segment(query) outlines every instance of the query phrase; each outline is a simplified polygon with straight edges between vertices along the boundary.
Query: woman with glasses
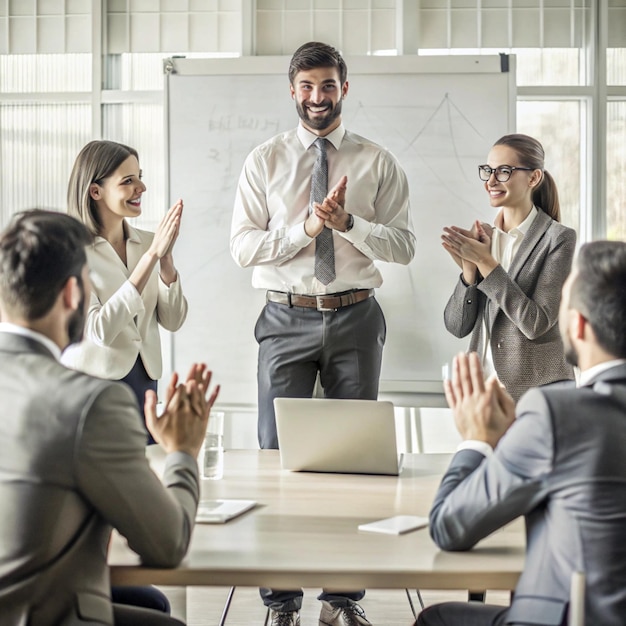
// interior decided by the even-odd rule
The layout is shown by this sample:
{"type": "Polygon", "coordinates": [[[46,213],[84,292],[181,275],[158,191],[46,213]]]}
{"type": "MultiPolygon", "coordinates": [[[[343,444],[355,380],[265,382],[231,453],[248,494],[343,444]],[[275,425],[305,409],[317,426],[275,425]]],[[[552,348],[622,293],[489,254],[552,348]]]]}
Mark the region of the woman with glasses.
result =
{"type": "MultiPolygon", "coordinates": [[[[68,213],[85,224],[94,236],[94,243],[87,252],[93,289],[86,322],[84,341],[66,350],[62,358],[66,365],[99,377],[124,381],[134,390],[142,416],[146,389],[157,390],[157,382],[163,373],[159,325],[170,331],[177,331],[186,319],[187,303],[182,291],[180,278],[174,264],[173,249],[179,234],[183,205],[181,199],[168,210],[154,233],[134,228],[127,220],[140,216],[142,198],[147,186],[142,182],[137,150],[116,142],[95,140],[87,144],[77,156],[68,185],[68,213]]],[[[155,443],[148,432],[148,443],[155,443]]]]}
{"type": "Polygon", "coordinates": [[[557,321],[562,286],[570,270],[576,243],[576,231],[560,224],[560,209],[557,189],[553,177],[544,169],[544,149],[536,139],[522,134],[510,134],[499,139],[489,152],[487,164],[479,166],[478,171],[492,207],[499,209],[492,227],[477,221],[469,230],[454,226],[443,228],[442,245],[463,271],[445,308],[444,319],[447,330],[460,339],[471,333],[469,351],[478,351],[486,373],[495,373],[516,401],[529,387],[574,378],[572,366],[567,363],[557,321]]]}

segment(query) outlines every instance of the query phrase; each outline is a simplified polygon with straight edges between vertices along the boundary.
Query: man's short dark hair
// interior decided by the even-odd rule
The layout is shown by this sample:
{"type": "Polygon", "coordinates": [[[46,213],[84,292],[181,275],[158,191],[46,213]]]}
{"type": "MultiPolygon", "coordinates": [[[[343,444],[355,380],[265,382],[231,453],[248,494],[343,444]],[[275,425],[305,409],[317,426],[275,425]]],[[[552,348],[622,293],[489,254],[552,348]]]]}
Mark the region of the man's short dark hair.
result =
{"type": "Polygon", "coordinates": [[[322,67],[332,67],[337,68],[339,74],[341,86],[347,81],[347,67],[339,51],[333,47],[327,44],[319,42],[308,42],[299,47],[293,55],[290,63],[288,75],[291,84],[294,85],[295,75],[301,71],[306,71],[322,67]]]}
{"type": "Polygon", "coordinates": [[[598,343],[604,350],[618,358],[626,358],[626,242],[616,241],[595,241],[584,245],[580,248],[576,263],[577,274],[572,283],[570,291],[569,306],[578,311],[586,318],[592,327],[598,343]]]}
{"type": "Polygon", "coordinates": [[[92,235],[82,223],[66,214],[38,209],[17,213],[0,236],[0,296],[4,307],[29,321],[39,320],[51,310],[62,288],[71,276],[80,276],[86,261],[85,246],[92,242],[92,235]]]}

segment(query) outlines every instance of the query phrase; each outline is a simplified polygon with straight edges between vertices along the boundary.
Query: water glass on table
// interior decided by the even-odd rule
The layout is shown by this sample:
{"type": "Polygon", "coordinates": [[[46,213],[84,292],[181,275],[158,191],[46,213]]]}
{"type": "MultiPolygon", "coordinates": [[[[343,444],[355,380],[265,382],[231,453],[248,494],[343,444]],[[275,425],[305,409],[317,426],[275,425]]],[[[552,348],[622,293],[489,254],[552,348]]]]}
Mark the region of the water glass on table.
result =
{"type": "Polygon", "coordinates": [[[210,414],[206,433],[202,453],[202,474],[205,479],[218,480],[223,477],[223,460],[224,450],[223,443],[224,413],[219,411],[212,411],[210,414]]]}

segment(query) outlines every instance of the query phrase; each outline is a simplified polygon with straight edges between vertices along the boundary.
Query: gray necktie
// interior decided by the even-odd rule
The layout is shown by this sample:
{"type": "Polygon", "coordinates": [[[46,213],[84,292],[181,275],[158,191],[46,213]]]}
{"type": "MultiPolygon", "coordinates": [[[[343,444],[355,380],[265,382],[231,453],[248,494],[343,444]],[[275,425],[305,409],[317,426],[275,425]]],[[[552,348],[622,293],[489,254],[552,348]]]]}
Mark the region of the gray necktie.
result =
{"type": "MultiPolygon", "coordinates": [[[[315,277],[326,286],[336,278],[335,267],[333,237],[332,230],[324,226],[323,230],[316,238],[315,261],[315,277]]],[[[320,137],[313,143],[318,151],[312,174],[310,199],[311,207],[314,202],[321,204],[326,196],[328,187],[328,173],[326,151],[326,139],[320,137]]]]}

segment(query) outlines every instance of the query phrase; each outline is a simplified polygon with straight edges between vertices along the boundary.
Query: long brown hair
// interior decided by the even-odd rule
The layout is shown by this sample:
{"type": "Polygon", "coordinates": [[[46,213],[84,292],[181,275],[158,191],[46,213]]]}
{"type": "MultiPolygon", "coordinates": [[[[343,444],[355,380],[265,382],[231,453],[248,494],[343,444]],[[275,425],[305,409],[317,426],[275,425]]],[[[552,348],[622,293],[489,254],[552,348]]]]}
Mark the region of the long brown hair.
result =
{"type": "Polygon", "coordinates": [[[543,174],[541,182],[533,189],[532,200],[534,205],[545,212],[555,221],[560,222],[560,206],[557,187],[553,178],[545,168],[544,163],[545,155],[543,147],[539,141],[525,134],[509,134],[500,138],[494,145],[504,145],[510,147],[516,152],[522,166],[541,170],[543,174]]]}

